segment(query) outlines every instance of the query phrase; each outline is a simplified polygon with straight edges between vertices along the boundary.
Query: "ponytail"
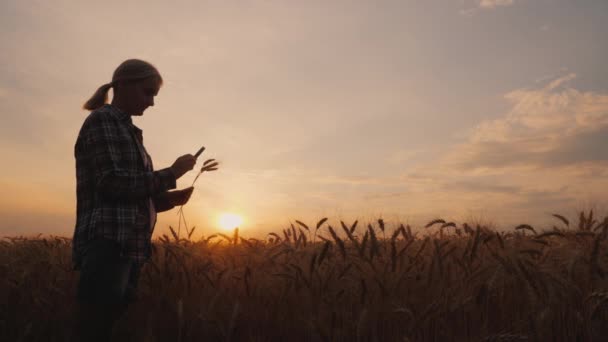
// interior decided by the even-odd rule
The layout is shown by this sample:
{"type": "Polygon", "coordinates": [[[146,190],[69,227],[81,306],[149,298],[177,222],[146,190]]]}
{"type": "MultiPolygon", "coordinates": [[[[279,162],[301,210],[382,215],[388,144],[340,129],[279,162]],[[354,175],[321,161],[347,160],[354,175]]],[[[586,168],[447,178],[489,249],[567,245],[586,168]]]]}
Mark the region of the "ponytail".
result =
{"type": "Polygon", "coordinates": [[[83,105],[83,109],[89,110],[93,111],[103,106],[107,102],[108,98],[108,92],[111,87],[113,87],[113,83],[107,83],[98,88],[92,97],[83,105]]]}

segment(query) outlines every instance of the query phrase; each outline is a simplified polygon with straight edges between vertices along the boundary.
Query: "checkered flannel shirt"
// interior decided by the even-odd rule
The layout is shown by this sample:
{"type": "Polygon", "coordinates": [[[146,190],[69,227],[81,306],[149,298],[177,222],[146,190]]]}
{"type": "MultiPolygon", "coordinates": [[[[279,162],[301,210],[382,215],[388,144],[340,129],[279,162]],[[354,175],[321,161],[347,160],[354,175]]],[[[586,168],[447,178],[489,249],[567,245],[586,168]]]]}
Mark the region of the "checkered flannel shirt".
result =
{"type": "Polygon", "coordinates": [[[130,258],[140,265],[149,259],[151,254],[151,240],[157,213],[173,208],[167,198],[167,190],[176,188],[176,179],[169,168],[153,171],[152,162],[143,145],[142,131],[132,123],[131,116],[114,106],[107,104],[91,112],[82,125],[75,146],[77,189],[77,217],[73,240],[72,262],[75,270],[80,269],[83,256],[90,241],[99,237],[107,238],[118,242],[122,257],[130,258]]]}

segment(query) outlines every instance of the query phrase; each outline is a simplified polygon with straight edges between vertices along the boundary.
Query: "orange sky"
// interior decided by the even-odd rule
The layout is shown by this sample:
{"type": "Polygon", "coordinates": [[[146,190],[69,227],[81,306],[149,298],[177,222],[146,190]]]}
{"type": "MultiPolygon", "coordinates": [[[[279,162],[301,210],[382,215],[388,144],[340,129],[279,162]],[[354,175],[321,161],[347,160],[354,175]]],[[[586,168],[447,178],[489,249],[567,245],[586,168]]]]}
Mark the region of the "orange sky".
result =
{"type": "MultiPolygon", "coordinates": [[[[221,170],[203,175],[185,212],[188,220],[206,234],[217,230],[217,216],[226,211],[244,216],[243,234],[253,236],[283,227],[296,218],[310,223],[328,215],[331,222],[376,219],[420,224],[437,217],[460,221],[486,220],[504,227],[522,222],[552,224],[551,212],[573,216],[579,209],[605,210],[608,122],[608,41],[608,3],[602,0],[578,2],[564,0],[402,1],[305,1],[231,1],[122,2],[22,1],[10,0],[0,3],[0,39],[4,48],[0,55],[0,152],[4,165],[0,172],[0,235],[44,233],[71,236],[75,220],[75,177],[73,145],[87,112],[80,109],[97,87],[111,80],[113,69],[126,58],[142,58],[156,65],[166,81],[152,108],[134,122],[144,130],[145,143],[157,168],[169,166],[180,154],[193,153],[202,145],[208,147],[203,156],[221,160],[221,170]]],[[[177,209],[160,215],[156,233],[166,233],[168,225],[178,225],[177,209]]],[[[194,171],[179,180],[178,187],[187,187],[195,176],[194,171]]]]}

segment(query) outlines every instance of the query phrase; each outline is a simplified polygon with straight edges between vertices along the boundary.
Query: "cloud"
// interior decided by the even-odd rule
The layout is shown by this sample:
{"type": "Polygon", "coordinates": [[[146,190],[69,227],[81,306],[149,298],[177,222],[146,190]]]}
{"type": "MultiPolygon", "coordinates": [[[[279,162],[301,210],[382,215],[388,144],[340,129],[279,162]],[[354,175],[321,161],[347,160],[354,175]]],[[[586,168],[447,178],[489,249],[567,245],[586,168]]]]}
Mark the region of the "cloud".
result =
{"type": "Polygon", "coordinates": [[[608,94],[601,94],[590,92],[581,92],[566,85],[577,76],[570,74],[550,82],[540,89],[519,89],[506,94],[505,98],[512,104],[512,108],[505,116],[495,120],[483,122],[476,127],[467,142],[452,151],[448,157],[450,165],[464,169],[487,168],[501,168],[515,166],[525,166],[546,167],[571,165],[587,162],[608,163],[608,152],[604,147],[608,142],[608,94]]]}
{"type": "Polygon", "coordinates": [[[377,195],[369,194],[367,198],[376,201],[385,199],[388,205],[397,198],[403,207],[418,214],[460,217],[466,213],[483,213],[497,222],[511,224],[524,222],[540,224],[551,220],[548,214],[555,212],[567,214],[573,211],[605,205],[603,190],[608,186],[608,122],[608,94],[581,90],[572,87],[570,82],[578,76],[572,73],[545,80],[529,88],[516,89],[503,96],[510,105],[508,110],[496,119],[483,121],[468,133],[464,141],[450,147],[431,161],[417,163],[399,177],[403,191],[378,191],[377,195]]]}
{"type": "Polygon", "coordinates": [[[471,16],[475,14],[480,10],[490,10],[495,9],[499,7],[506,7],[511,6],[515,4],[515,0],[476,0],[474,7],[469,8],[461,10],[460,14],[468,16],[471,16]]]}
{"type": "Polygon", "coordinates": [[[466,180],[462,181],[455,181],[444,184],[443,188],[448,191],[460,192],[467,191],[465,192],[488,193],[499,193],[514,194],[519,193],[522,191],[521,187],[511,185],[507,185],[495,184],[491,182],[485,181],[481,181],[466,180]]]}
{"type": "Polygon", "coordinates": [[[490,9],[498,7],[510,6],[514,4],[514,0],[482,0],[478,3],[480,8],[490,9]]]}

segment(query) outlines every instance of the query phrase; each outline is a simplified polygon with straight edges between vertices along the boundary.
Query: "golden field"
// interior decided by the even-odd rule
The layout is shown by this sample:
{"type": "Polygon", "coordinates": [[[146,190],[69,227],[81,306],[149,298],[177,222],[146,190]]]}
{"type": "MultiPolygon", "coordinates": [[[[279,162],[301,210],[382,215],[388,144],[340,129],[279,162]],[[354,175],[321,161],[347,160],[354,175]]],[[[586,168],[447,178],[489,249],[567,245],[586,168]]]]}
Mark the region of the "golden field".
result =
{"type": "MultiPolygon", "coordinates": [[[[248,239],[235,232],[229,235],[215,234],[198,239],[182,238],[174,233],[155,241],[152,261],[144,267],[139,284],[139,299],[116,326],[114,338],[118,341],[599,341],[608,334],[608,240],[608,218],[597,219],[590,213],[581,213],[575,222],[554,214],[555,226],[542,230],[524,224],[507,231],[497,232],[483,226],[433,220],[425,227],[414,228],[406,225],[386,225],[381,219],[370,223],[343,223],[331,227],[326,219],[308,225],[299,221],[280,232],[272,233],[264,240],[248,239]]],[[[79,274],[71,269],[71,239],[57,237],[7,237],[0,241],[0,341],[65,341],[69,336],[75,308],[75,290],[79,274]]]]}

